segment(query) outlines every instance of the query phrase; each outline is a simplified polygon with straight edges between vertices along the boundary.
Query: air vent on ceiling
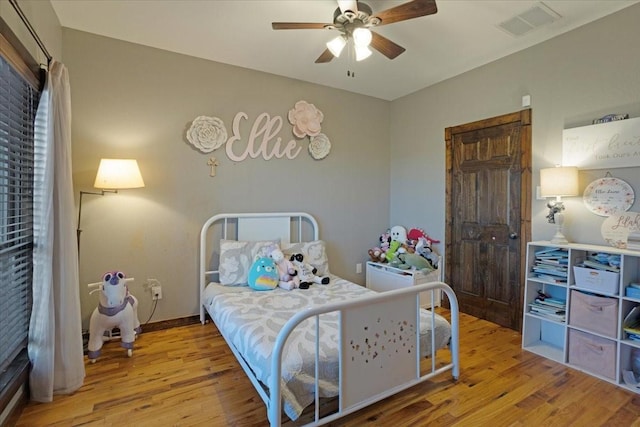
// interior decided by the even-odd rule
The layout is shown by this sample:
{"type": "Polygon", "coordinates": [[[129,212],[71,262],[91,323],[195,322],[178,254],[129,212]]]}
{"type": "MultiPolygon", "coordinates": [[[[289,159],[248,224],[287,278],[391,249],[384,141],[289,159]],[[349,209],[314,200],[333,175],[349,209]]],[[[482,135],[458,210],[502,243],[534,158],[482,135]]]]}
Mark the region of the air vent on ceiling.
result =
{"type": "Polygon", "coordinates": [[[533,7],[522,13],[517,15],[510,19],[498,24],[498,27],[510,34],[516,37],[521,36],[534,29],[551,23],[561,18],[559,14],[548,7],[543,3],[541,2],[533,7]]]}

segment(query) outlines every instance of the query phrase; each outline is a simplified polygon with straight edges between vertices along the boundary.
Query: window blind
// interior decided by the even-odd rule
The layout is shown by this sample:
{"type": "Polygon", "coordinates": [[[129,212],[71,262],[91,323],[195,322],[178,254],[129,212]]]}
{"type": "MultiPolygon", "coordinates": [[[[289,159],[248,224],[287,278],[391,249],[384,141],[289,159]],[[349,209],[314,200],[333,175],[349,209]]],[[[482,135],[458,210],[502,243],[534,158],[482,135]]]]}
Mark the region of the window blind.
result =
{"type": "MultiPolygon", "coordinates": [[[[34,123],[40,92],[35,88],[16,70],[11,66],[4,56],[0,54],[0,374],[4,372],[20,352],[26,349],[32,301],[33,248],[34,148],[34,123]]],[[[1,391],[6,384],[0,384],[1,391]]]]}

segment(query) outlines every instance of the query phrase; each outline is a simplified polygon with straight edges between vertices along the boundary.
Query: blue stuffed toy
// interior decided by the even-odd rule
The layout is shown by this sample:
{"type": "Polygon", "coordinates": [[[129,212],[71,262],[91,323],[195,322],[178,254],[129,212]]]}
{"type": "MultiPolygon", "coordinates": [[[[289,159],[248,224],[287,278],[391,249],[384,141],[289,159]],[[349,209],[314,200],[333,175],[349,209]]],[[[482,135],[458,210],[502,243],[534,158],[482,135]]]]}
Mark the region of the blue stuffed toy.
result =
{"type": "Polygon", "coordinates": [[[272,258],[268,257],[257,257],[251,267],[248,274],[248,283],[251,288],[258,291],[271,290],[275,289],[278,285],[279,281],[279,275],[278,270],[272,258]]]}

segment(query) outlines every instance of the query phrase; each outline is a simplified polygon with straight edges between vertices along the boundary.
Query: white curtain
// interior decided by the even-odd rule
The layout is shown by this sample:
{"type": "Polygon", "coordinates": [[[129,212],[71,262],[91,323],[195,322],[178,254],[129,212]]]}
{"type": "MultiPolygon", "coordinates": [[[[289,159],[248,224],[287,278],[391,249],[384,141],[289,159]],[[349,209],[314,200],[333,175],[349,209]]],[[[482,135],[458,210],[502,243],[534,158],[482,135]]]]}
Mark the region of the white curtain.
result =
{"type": "Polygon", "coordinates": [[[30,378],[31,399],[49,403],[57,393],[70,393],[82,386],[85,377],[80,310],[78,262],[78,253],[75,233],[71,154],[71,106],[68,73],[64,64],[52,61],[39,105],[36,119],[35,154],[36,169],[34,190],[34,237],[33,306],[30,324],[28,351],[32,367],[30,378]]]}

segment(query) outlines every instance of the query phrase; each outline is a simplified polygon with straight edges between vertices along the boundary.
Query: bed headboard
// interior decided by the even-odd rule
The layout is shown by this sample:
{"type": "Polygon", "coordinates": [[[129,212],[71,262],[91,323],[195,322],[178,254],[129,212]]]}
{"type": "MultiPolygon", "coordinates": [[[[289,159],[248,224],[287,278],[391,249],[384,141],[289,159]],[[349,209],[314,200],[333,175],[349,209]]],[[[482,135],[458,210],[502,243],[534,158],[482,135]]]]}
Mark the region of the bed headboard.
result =
{"type": "Polygon", "coordinates": [[[284,212],[280,213],[242,213],[218,214],[209,218],[202,227],[200,234],[199,285],[200,310],[201,322],[204,318],[204,310],[202,304],[202,295],[207,284],[219,274],[218,268],[219,246],[221,239],[251,241],[280,239],[281,243],[294,243],[317,240],[319,239],[319,229],[317,221],[312,215],[302,212],[284,212]]]}

